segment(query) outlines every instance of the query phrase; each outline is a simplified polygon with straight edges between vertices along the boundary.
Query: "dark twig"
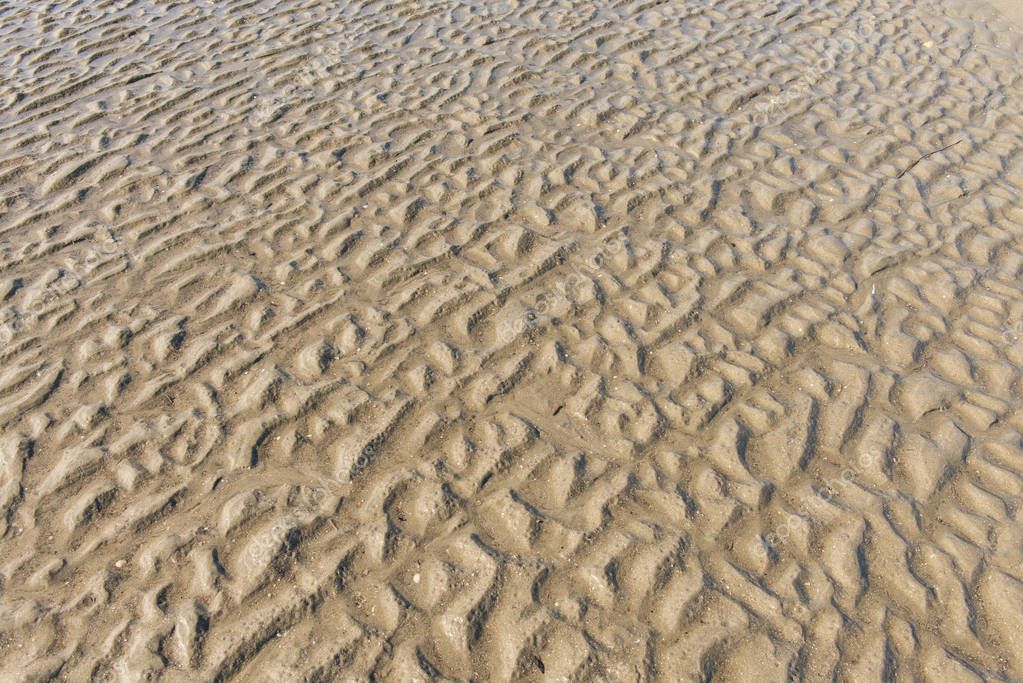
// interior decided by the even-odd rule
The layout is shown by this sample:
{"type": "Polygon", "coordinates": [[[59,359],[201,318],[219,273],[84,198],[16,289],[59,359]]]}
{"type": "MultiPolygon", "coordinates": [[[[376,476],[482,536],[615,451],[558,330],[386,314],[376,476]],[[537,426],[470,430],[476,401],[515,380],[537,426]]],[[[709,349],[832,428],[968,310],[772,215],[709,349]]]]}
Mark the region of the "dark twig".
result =
{"type": "Polygon", "coordinates": [[[926,159],[939,153],[947,150],[957,145],[964,140],[961,139],[940,149],[931,152],[922,156],[915,161],[907,168],[898,174],[896,178],[900,179],[913,169],[913,168],[926,159]]]}

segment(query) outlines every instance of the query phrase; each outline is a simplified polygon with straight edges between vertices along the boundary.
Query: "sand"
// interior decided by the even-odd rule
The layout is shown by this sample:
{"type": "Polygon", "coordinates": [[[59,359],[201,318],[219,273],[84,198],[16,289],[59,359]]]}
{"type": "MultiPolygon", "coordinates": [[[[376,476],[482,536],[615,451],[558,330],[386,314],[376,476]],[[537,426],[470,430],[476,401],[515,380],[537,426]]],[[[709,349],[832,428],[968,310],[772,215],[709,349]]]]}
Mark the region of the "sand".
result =
{"type": "Polygon", "coordinates": [[[0,13],[0,680],[493,681],[914,681],[1023,680],[1023,12],[1015,4],[892,0],[673,0],[669,2],[245,1],[5,3],[0,13]]]}

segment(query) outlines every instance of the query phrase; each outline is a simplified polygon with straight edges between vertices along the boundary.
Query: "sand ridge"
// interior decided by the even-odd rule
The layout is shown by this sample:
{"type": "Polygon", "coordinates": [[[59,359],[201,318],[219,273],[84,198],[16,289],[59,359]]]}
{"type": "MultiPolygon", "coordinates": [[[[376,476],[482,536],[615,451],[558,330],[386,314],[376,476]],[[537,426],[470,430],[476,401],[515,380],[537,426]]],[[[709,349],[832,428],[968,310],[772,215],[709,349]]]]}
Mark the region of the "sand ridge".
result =
{"type": "Polygon", "coordinates": [[[1023,438],[1023,95],[1021,35],[1009,12],[948,2],[738,0],[489,2],[247,2],[6,4],[0,19],[0,508],[0,678],[36,680],[823,680],[1017,680],[1023,677],[1023,438]]]}

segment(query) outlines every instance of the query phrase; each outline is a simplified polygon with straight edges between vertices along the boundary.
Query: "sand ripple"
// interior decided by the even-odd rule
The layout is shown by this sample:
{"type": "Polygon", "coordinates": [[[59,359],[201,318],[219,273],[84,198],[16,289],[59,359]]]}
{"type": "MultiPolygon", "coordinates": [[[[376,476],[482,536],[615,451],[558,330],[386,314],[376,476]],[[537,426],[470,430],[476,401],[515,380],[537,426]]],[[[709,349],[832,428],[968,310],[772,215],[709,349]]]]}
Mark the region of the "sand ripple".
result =
{"type": "Polygon", "coordinates": [[[6,680],[708,680],[1023,680],[1023,32],[991,9],[925,0],[765,0],[468,2],[427,0],[357,3],[324,1],[61,2],[0,5],[0,677],[6,680]]]}

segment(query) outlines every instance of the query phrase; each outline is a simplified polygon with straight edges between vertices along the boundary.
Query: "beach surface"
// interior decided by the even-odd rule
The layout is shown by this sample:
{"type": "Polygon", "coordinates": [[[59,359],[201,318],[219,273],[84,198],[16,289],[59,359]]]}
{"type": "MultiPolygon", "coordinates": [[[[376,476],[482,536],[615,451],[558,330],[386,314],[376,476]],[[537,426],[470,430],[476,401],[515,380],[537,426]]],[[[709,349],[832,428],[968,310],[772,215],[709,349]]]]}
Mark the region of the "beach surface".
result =
{"type": "Polygon", "coordinates": [[[0,681],[938,681],[1023,681],[1023,13],[1017,3],[928,0],[408,1],[351,3],[320,0],[0,3],[0,681]]]}

